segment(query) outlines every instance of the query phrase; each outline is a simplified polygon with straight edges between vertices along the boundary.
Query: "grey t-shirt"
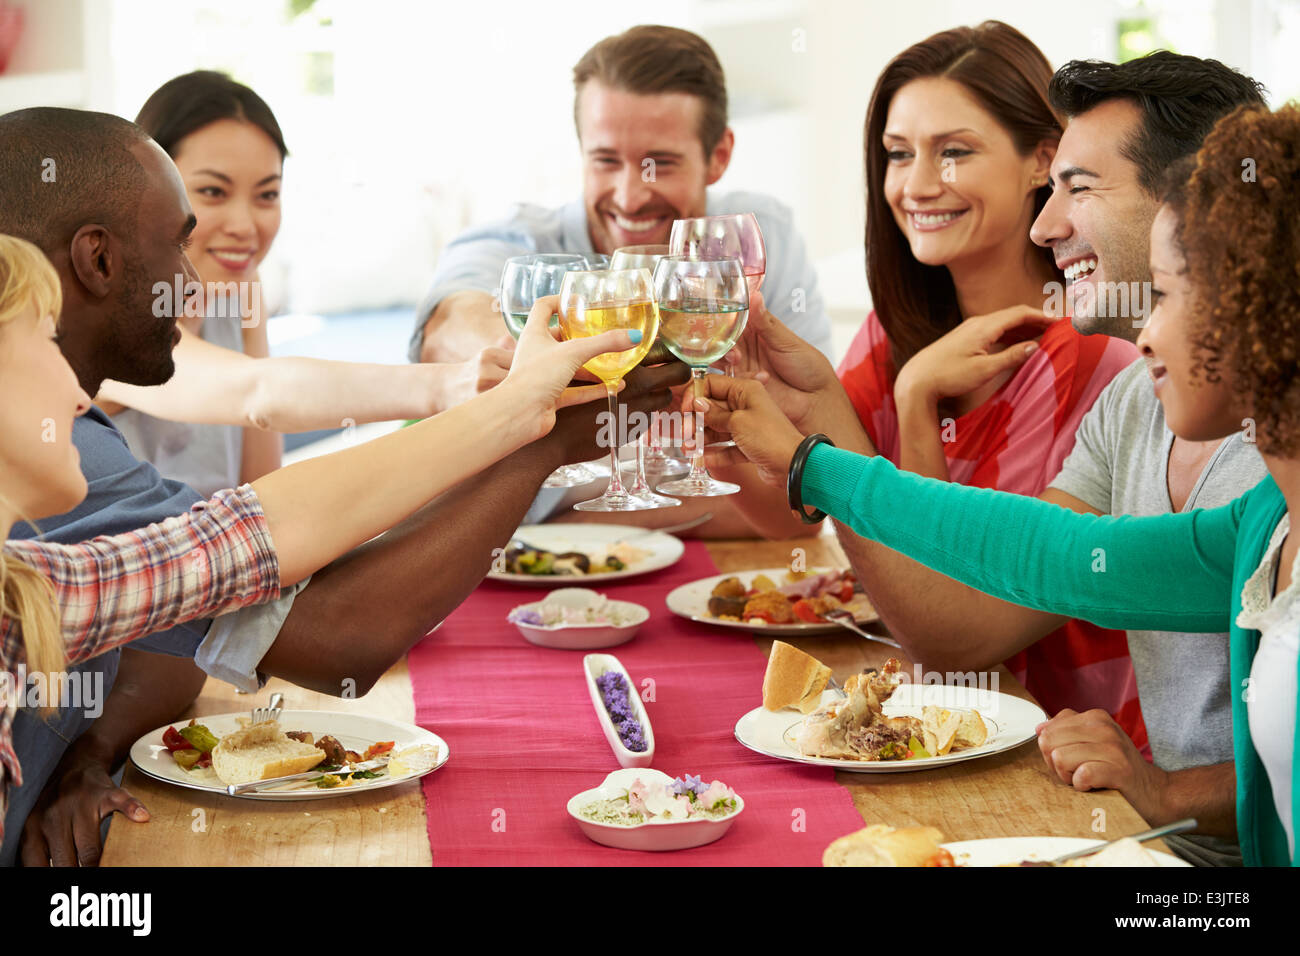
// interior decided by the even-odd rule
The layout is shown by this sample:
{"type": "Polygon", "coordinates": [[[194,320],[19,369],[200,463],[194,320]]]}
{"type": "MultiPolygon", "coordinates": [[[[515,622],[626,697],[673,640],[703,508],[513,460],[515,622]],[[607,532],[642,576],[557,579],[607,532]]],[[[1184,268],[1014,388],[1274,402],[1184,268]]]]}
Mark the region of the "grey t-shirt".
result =
{"type": "MultiPolygon", "coordinates": [[[[1154,393],[1144,361],[1140,359],[1113,379],[1081,422],[1074,448],[1051,486],[1079,499],[1103,514],[1148,516],[1172,513],[1166,471],[1174,435],[1166,426],[1162,407],[1154,393]]],[[[1143,715],[1156,767],[1170,771],[1233,761],[1228,634],[1185,634],[1149,631],[1128,631],[1128,639],[1143,715]]],[[[1199,478],[1182,510],[1215,508],[1235,500],[1263,479],[1267,471],[1255,445],[1238,432],[1222,441],[1199,478]]],[[[1241,865],[1241,853],[1235,843],[1217,838],[1199,835],[1166,838],[1167,844],[1187,860],[1202,865],[1241,865]]],[[[1152,555],[1153,573],[1158,573],[1160,555],[1152,555]]]]}

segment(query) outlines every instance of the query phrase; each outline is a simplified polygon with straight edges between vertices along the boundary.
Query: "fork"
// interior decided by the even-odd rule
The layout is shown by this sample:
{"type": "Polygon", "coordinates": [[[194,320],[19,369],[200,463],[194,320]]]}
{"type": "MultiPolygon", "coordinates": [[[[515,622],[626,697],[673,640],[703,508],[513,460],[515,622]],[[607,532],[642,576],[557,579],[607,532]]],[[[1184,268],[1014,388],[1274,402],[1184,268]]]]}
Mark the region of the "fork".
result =
{"type": "Polygon", "coordinates": [[[848,629],[869,640],[884,643],[900,649],[901,645],[892,639],[867,632],[858,627],[851,613],[845,610],[839,609],[823,612],[823,617],[848,629]]]}
{"type": "Polygon", "coordinates": [[[282,709],[283,694],[278,692],[272,694],[269,706],[254,708],[251,712],[253,723],[258,723],[279,718],[280,713],[282,709]]]}

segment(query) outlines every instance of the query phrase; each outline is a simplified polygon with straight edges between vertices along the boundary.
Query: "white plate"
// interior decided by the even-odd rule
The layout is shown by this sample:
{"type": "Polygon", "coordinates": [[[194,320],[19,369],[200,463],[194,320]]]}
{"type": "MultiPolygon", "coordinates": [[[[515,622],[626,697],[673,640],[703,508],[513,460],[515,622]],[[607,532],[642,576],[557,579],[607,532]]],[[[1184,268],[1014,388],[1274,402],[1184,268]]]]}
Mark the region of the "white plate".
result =
{"type": "Polygon", "coordinates": [[[684,544],[674,536],[657,532],[646,533],[646,529],[633,526],[594,524],[559,524],[520,526],[515,535],[532,546],[558,553],[570,551],[602,554],[619,541],[627,539],[629,545],[647,552],[646,556],[623,570],[583,575],[535,575],[490,571],[486,577],[493,580],[533,586],[552,587],[586,586],[592,583],[614,581],[666,568],[677,562],[684,553],[684,544]]]}
{"type": "MultiPolygon", "coordinates": [[[[434,733],[410,724],[356,713],[286,710],[281,714],[280,725],[285,731],[308,731],[317,739],[327,735],[334,736],[346,748],[360,753],[376,742],[394,740],[393,753],[418,744],[428,744],[438,747],[438,761],[428,771],[391,778],[387,775],[347,786],[328,789],[310,788],[240,793],[239,798],[275,801],[311,800],[350,795],[401,784],[439,769],[449,759],[449,749],[445,741],[434,733]]],[[[139,739],[131,748],[130,759],[144,774],[175,785],[225,796],[227,789],[212,770],[186,771],[180,768],[161,741],[169,725],[181,729],[188,720],[161,727],[139,739]]],[[[246,712],[198,717],[196,722],[207,727],[218,737],[240,729],[237,718],[250,716],[246,712]]]]}
{"type": "Polygon", "coordinates": [[[669,821],[655,820],[629,826],[602,823],[583,818],[578,811],[592,802],[621,796],[639,778],[645,783],[670,784],[673,778],[662,772],[651,769],[626,769],[610,773],[600,786],[576,795],[567,802],[566,809],[588,838],[598,843],[620,849],[647,851],[672,851],[705,845],[721,838],[744,809],[744,800],[736,794],[737,807],[734,812],[721,820],[705,819],[669,821]]]}
{"type": "MultiPolygon", "coordinates": [[[[1106,841],[1077,838],[1049,837],[1008,837],[952,842],[943,844],[951,853],[957,866],[992,867],[1024,861],[1047,861],[1068,853],[1098,845],[1106,841]]],[[[1192,865],[1172,855],[1158,850],[1147,849],[1162,867],[1187,867],[1192,865]]]]}
{"type": "MultiPolygon", "coordinates": [[[[943,756],[889,761],[865,761],[812,757],[801,754],[794,745],[794,737],[804,718],[795,710],[768,711],[761,706],[741,717],[735,728],[736,739],[751,750],[776,758],[807,764],[832,767],[849,772],[878,773],[908,772],[940,767],[1009,750],[1035,737],[1035,726],[1048,719],[1042,709],[1028,701],[990,690],[948,685],[904,683],[897,688],[883,707],[886,716],[920,716],[923,706],[933,704],[952,709],[975,709],[989,728],[989,736],[984,745],[943,756]]],[[[839,696],[829,689],[822,696],[823,706],[839,696]]]]}
{"type": "MultiPolygon", "coordinates": [[[[668,594],[666,602],[669,609],[680,616],[711,625],[774,635],[804,635],[841,632],[845,629],[836,623],[800,623],[781,625],[724,620],[708,615],[708,601],[715,586],[724,579],[738,576],[744,584],[763,573],[779,585],[790,568],[780,567],[715,575],[679,586],[668,594]]],[[[879,616],[873,612],[868,616],[857,619],[860,625],[879,620],[879,616]]],[[[809,569],[810,573],[832,570],[828,568],[809,569]]]]}

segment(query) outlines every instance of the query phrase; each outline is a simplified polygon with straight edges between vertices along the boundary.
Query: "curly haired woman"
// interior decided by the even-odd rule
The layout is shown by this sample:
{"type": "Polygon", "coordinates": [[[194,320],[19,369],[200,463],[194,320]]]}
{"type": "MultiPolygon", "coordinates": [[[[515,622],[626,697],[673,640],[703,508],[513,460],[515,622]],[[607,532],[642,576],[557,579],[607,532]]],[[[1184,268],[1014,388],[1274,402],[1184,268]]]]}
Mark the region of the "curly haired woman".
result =
{"type": "Polygon", "coordinates": [[[1080,515],[1031,499],[929,480],[899,471],[883,458],[865,458],[828,446],[820,435],[804,439],[760,386],[743,380],[712,381],[707,425],[730,433],[768,481],[787,482],[794,503],[825,510],[870,537],[972,587],[1022,605],[1086,619],[1105,626],[1204,633],[1230,630],[1238,836],[1247,865],[1300,865],[1294,830],[1300,811],[1296,724],[1300,663],[1300,537],[1290,535],[1290,512],[1300,505],[1300,106],[1275,111],[1245,107],[1220,120],[1194,161],[1174,166],[1150,239],[1155,308],[1139,340],[1170,428],[1186,440],[1207,441],[1244,430],[1245,439],[1256,441],[1270,475],[1244,496],[1221,508],[1144,518],[1080,515]],[[1105,556],[1105,573],[1095,573],[1098,554],[1105,556]]]}

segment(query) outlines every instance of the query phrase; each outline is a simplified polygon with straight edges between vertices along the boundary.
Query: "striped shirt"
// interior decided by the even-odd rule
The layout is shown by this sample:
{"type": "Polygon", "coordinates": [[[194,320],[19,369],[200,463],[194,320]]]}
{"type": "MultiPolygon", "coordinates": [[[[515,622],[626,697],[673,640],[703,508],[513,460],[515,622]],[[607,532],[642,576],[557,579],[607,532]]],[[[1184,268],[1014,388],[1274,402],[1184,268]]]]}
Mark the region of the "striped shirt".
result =
{"type": "MultiPolygon", "coordinates": [[[[951,481],[1029,496],[1039,496],[1058,473],[1075,442],[1075,435],[1084,416],[1108,383],[1138,356],[1134,346],[1122,340],[1100,335],[1080,336],[1067,318],[1048,326],[1039,340],[1039,348],[991,398],[955,420],[947,421],[944,448],[951,481]]],[[[1079,711],[1097,708],[1107,711],[1145,753],[1150,753],[1125,633],[1075,620],[1007,660],[1007,666],[1050,715],[1067,708],[1079,711]]],[[[884,328],[873,310],[859,331],[837,373],[878,453],[897,465],[900,454],[899,418],[893,395],[895,373],[884,328]]]]}
{"type": "MultiPolygon", "coordinates": [[[[7,541],[4,546],[6,560],[23,562],[43,574],[53,584],[68,664],[89,659],[130,641],[194,618],[206,617],[278,598],[280,591],[280,568],[261,503],[251,485],[220,492],[208,501],[196,503],[190,512],[138,530],[73,545],[36,541],[7,541]]],[[[12,746],[12,725],[19,703],[26,699],[25,653],[21,630],[8,618],[0,621],[0,789],[0,822],[4,816],[8,786],[22,785],[21,769],[12,746]]]]}

